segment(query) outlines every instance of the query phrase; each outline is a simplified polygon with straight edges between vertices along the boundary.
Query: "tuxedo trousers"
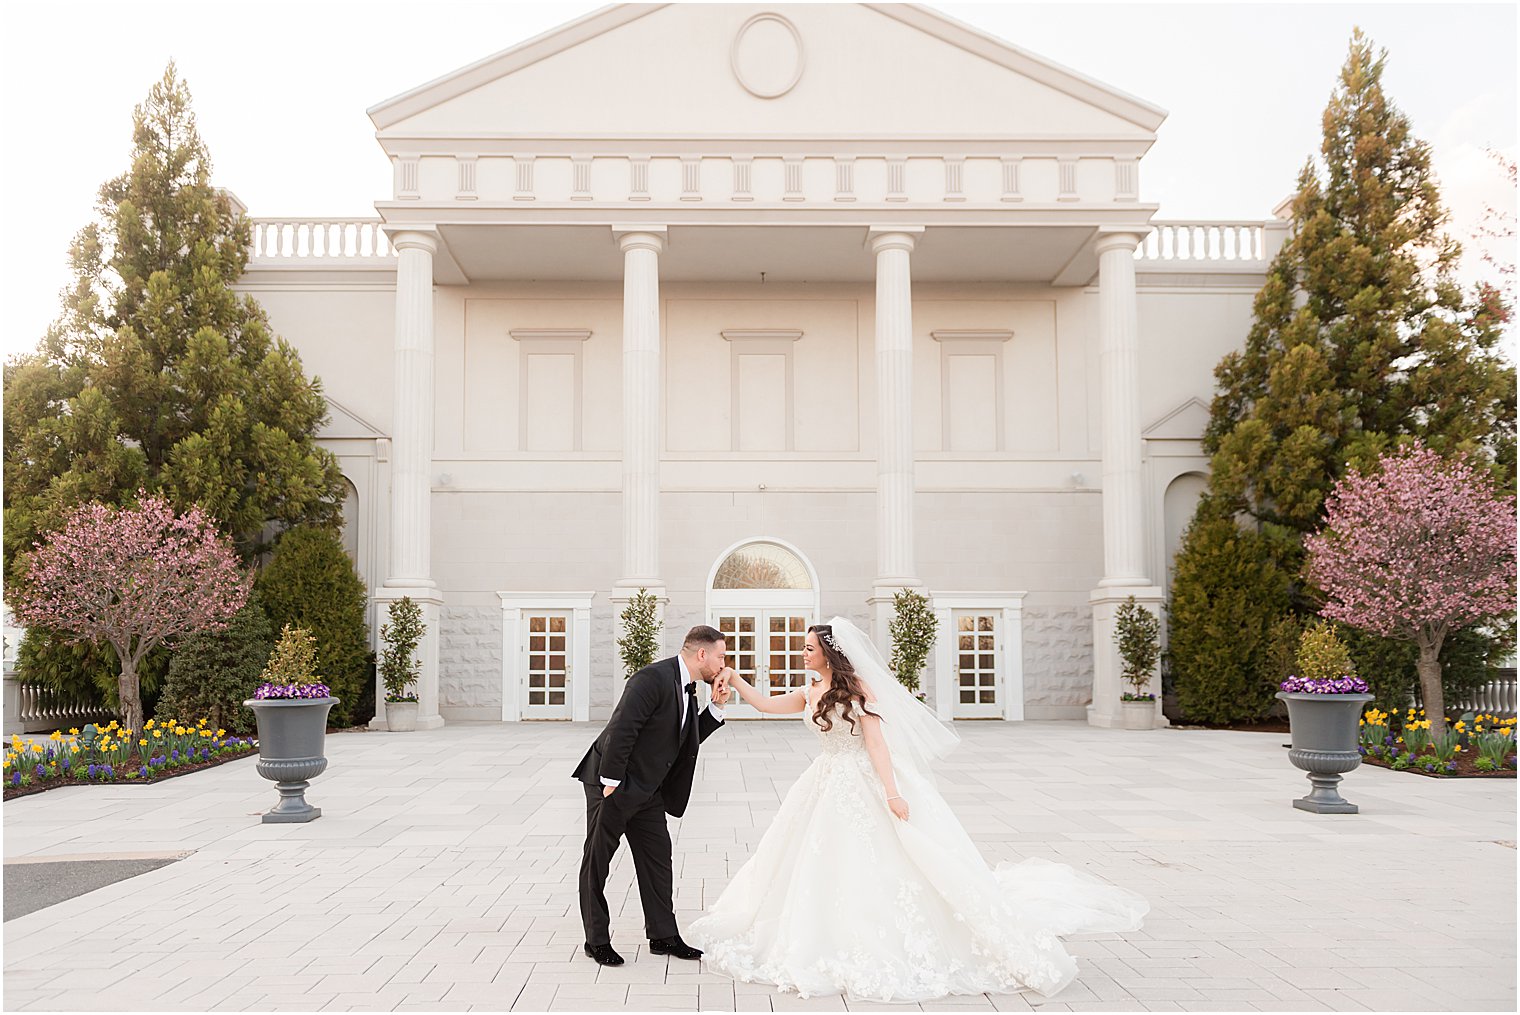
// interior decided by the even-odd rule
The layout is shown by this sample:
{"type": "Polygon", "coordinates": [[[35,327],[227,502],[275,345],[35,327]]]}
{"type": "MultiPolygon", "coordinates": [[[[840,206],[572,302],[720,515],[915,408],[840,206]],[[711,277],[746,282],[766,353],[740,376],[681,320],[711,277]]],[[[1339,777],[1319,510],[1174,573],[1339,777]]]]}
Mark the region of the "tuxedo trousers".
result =
{"type": "Polygon", "coordinates": [[[587,830],[579,879],[579,896],[586,943],[593,945],[610,944],[610,916],[604,885],[621,839],[626,838],[633,858],[639,894],[644,914],[646,937],[654,940],[678,935],[673,908],[672,846],[662,796],[657,790],[648,801],[626,808],[617,801],[618,791],[606,798],[601,787],[583,783],[587,801],[587,830]]]}

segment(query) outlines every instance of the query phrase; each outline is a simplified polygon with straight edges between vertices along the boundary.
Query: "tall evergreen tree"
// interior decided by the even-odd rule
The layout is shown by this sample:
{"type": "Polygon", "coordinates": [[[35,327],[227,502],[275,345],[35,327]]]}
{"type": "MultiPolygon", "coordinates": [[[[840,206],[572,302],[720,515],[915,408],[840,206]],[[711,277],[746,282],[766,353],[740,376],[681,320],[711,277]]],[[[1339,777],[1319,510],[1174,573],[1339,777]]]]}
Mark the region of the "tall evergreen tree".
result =
{"type": "MultiPolygon", "coordinates": [[[[100,188],[97,220],[80,231],[69,252],[74,281],[61,295],[62,311],[34,353],[6,363],[4,374],[4,549],[7,578],[15,579],[18,556],[83,500],[131,504],[139,488],[164,495],[180,510],[196,504],[216,519],[247,560],[257,556],[265,530],[303,522],[336,523],[341,499],[341,477],[334,457],[314,443],[314,432],[327,415],[319,381],[306,377],[294,348],[270,332],[265,313],[253,299],[232,290],[247,265],[250,226],[225,194],[210,184],[211,161],[196,128],[188,89],[171,64],[135,111],[130,169],[100,188]]],[[[41,630],[29,633],[22,668],[73,689],[115,681],[81,669],[77,653],[62,653],[41,630]]]]}
{"type": "Polygon", "coordinates": [[[1430,165],[1430,147],[1413,136],[1408,119],[1386,98],[1381,85],[1385,59],[1358,30],[1323,120],[1323,181],[1311,160],[1300,173],[1289,235],[1255,301],[1255,318],[1243,352],[1228,354],[1215,370],[1219,385],[1204,446],[1213,457],[1211,491],[1258,521],[1308,533],[1320,524],[1324,496],[1351,463],[1369,467],[1399,437],[1416,437],[1437,451],[1467,455],[1493,469],[1496,479],[1513,492],[1515,481],[1515,374],[1497,348],[1508,311],[1487,292],[1464,293],[1453,277],[1461,247],[1443,231],[1447,218],[1430,165]]]}
{"type": "MultiPolygon", "coordinates": [[[[1515,492],[1516,371],[1502,357],[1499,344],[1509,311],[1490,286],[1466,294],[1453,277],[1461,247],[1443,231],[1447,221],[1425,143],[1414,137],[1408,118],[1386,97],[1381,84],[1386,57],[1357,29],[1323,120],[1322,168],[1311,159],[1300,173],[1289,238],[1274,259],[1254,303],[1254,319],[1243,350],[1227,355],[1216,368],[1217,389],[1203,446],[1211,456],[1209,495],[1199,506],[1197,522],[1231,516],[1263,538],[1281,572],[1292,577],[1291,602],[1295,614],[1311,613],[1319,597],[1303,581],[1303,537],[1321,525],[1326,494],[1351,465],[1368,469],[1383,451],[1409,439],[1489,469],[1504,491],[1515,492]]],[[[1173,594],[1210,598],[1210,582],[1223,579],[1202,568],[1191,577],[1203,587],[1173,594]]],[[[1173,646],[1190,613],[1173,611],[1173,646]]],[[[1219,538],[1219,530],[1196,523],[1192,532],[1219,538]]],[[[1179,686],[1188,667],[1173,651],[1179,686]]],[[[1275,599],[1265,591],[1254,599],[1265,608],[1275,599]]],[[[1182,645],[1203,636],[1183,630],[1182,645]]]]}

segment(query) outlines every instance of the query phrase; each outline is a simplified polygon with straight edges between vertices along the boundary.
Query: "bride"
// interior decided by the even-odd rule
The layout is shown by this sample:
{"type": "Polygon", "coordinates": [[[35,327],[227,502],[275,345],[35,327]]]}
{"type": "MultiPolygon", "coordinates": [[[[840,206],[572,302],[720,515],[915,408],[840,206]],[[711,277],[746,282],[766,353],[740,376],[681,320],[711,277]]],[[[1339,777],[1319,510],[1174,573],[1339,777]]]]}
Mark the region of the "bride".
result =
{"type": "Polygon", "coordinates": [[[706,967],[741,980],[770,983],[805,997],[839,994],[881,1002],[918,1002],[953,994],[1010,993],[1028,988],[1050,997],[1074,980],[1077,966],[1056,935],[1138,929],[1150,906],[1142,897],[1039,858],[990,869],[934,785],[930,765],[957,745],[960,738],[890,676],[866,634],[842,617],[808,629],[803,656],[813,685],[780,696],[766,696],[735,675],[728,678],[742,699],[762,713],[802,713],[820,741],[820,754],[790,789],[752,856],[688,934],[705,953],[706,967]]]}

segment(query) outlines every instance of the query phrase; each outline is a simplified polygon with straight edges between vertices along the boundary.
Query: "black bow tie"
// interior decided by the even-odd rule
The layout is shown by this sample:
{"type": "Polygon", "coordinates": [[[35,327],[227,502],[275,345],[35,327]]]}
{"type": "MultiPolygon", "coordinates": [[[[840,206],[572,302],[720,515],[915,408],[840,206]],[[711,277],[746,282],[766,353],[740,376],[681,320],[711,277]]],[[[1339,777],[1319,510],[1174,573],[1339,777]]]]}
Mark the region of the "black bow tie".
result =
{"type": "Polygon", "coordinates": [[[685,690],[688,695],[694,698],[696,695],[695,681],[691,681],[685,685],[685,690]]]}

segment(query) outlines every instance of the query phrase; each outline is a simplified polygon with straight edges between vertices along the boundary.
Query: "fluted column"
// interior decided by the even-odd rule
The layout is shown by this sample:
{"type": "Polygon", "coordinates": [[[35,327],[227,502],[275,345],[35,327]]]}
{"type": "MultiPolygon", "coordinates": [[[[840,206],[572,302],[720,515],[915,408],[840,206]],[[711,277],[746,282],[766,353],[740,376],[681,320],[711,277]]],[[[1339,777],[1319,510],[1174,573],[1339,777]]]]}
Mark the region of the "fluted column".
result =
{"type": "Polygon", "coordinates": [[[1100,236],[1096,248],[1099,258],[1099,318],[1102,442],[1102,483],[1104,538],[1104,575],[1100,586],[1148,585],[1143,563],[1143,506],[1141,488],[1141,443],[1139,401],[1138,329],[1134,253],[1140,238],[1137,234],[1117,233],[1100,236]]]}
{"type": "MultiPolygon", "coordinates": [[[[624,258],[622,513],[623,530],[621,575],[609,597],[619,619],[630,598],[641,588],[656,596],[661,620],[668,597],[660,573],[660,440],[661,394],[659,258],[665,247],[665,226],[613,226],[613,235],[624,258]]],[[[618,664],[612,677],[612,702],[617,703],[625,682],[618,664]]],[[[624,633],[618,619],[618,637],[624,633]]]]}
{"type": "Polygon", "coordinates": [[[867,237],[876,260],[875,305],[875,347],[878,431],[877,470],[877,572],[871,595],[876,641],[885,648],[892,608],[891,597],[898,589],[919,587],[914,554],[914,503],[913,408],[911,254],[924,227],[872,228],[867,237]]]}
{"type": "Polygon", "coordinates": [[[623,365],[623,439],[622,470],[623,521],[623,565],[619,587],[660,586],[659,505],[660,485],[659,466],[660,448],[659,431],[661,384],[660,343],[659,256],[664,248],[664,228],[615,233],[624,260],[623,365]]]}
{"type": "MultiPolygon", "coordinates": [[[[1144,557],[1145,505],[1143,497],[1137,302],[1134,255],[1140,234],[1116,232],[1099,235],[1096,246],[1099,262],[1098,320],[1100,356],[1103,552],[1103,576],[1088,598],[1092,609],[1094,669],[1093,700],[1087,712],[1090,724],[1111,727],[1123,725],[1121,695],[1128,689],[1121,680],[1122,664],[1115,640],[1117,611],[1131,595],[1137,604],[1159,615],[1163,592],[1146,575],[1144,557]]],[[[1167,724],[1161,712],[1159,677],[1148,690],[1157,696],[1150,720],[1156,725],[1167,724]]]]}
{"type": "Polygon", "coordinates": [[[433,382],[434,345],[432,264],[437,248],[436,236],[423,232],[398,232],[391,237],[398,256],[396,292],[392,429],[392,470],[389,587],[433,586],[430,570],[430,513],[434,387],[433,382]]]}
{"type": "MultiPolygon", "coordinates": [[[[438,630],[443,599],[431,575],[431,484],[434,410],[434,321],[433,258],[438,249],[438,234],[430,228],[394,230],[389,236],[397,254],[388,555],[388,577],[376,592],[378,624],[387,623],[389,603],[408,596],[421,608],[426,629],[417,651],[422,665],[417,684],[419,728],[436,728],[444,724],[439,712],[438,630]]],[[[384,722],[384,696],[378,689],[376,725],[384,722]]]]}

